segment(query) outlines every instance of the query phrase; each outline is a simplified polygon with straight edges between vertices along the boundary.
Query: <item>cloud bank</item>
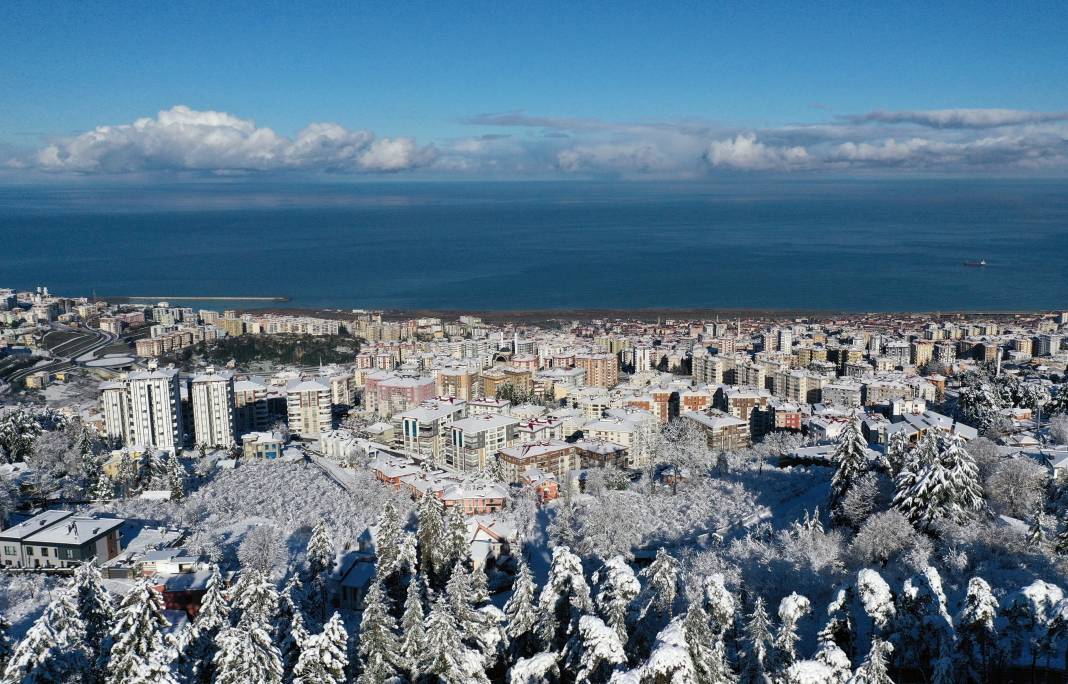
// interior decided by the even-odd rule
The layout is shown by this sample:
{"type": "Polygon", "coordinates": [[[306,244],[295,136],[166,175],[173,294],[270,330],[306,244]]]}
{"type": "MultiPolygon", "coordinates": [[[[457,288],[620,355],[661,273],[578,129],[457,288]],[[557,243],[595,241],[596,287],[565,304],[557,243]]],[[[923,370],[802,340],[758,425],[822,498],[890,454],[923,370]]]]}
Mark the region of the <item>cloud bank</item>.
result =
{"type": "Polygon", "coordinates": [[[963,109],[880,111],[832,117],[824,121],[749,128],[707,120],[620,122],[591,118],[557,117],[513,112],[477,114],[459,122],[473,134],[421,144],[412,137],[380,138],[367,130],[351,130],[335,123],[312,123],[291,138],[233,114],[178,106],[129,124],[102,126],[76,136],[58,139],[7,164],[16,168],[50,173],[111,174],[190,171],[216,174],[295,171],[342,174],[387,174],[410,171],[445,177],[566,177],[697,178],[719,174],[795,174],[829,172],[907,174],[911,172],[1061,174],[1068,172],[1068,112],[1044,112],[1010,109],[963,109]]]}
{"type": "Polygon", "coordinates": [[[433,146],[420,146],[411,138],[377,138],[368,130],[349,130],[335,123],[312,123],[291,139],[280,135],[271,129],[257,126],[254,121],[223,112],[194,110],[180,105],[161,112],[154,118],[141,118],[130,124],[101,126],[74,137],[55,141],[20,163],[24,166],[45,172],[72,172],[88,174],[115,174],[154,171],[196,171],[220,173],[246,171],[279,171],[296,170],[341,173],[390,173],[428,166],[438,155],[433,146]]]}

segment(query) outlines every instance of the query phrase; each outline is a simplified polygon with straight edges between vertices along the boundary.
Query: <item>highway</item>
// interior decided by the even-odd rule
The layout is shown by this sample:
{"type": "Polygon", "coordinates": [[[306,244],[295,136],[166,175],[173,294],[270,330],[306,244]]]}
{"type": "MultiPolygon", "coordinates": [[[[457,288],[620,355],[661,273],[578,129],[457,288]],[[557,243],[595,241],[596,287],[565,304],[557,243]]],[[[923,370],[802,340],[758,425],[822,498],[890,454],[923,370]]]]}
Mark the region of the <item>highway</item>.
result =
{"type": "Polygon", "coordinates": [[[22,381],[29,375],[38,371],[55,372],[81,365],[79,358],[96,352],[115,342],[119,336],[93,328],[82,328],[76,329],[53,323],[52,329],[42,337],[41,344],[52,353],[53,358],[49,363],[18,370],[12,373],[5,380],[13,385],[22,381]],[[48,346],[48,337],[60,333],[75,333],[76,337],[58,342],[53,348],[48,346]]]}

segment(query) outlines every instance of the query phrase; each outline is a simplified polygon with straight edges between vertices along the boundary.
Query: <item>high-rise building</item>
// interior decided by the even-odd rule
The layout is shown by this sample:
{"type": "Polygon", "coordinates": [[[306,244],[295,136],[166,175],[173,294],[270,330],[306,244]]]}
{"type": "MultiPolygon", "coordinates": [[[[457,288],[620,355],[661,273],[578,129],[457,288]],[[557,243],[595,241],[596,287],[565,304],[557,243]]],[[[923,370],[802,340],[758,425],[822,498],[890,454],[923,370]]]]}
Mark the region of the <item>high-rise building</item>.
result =
{"type": "Polygon", "coordinates": [[[235,444],[234,410],[235,406],[235,385],[233,374],[228,371],[216,371],[211,367],[204,372],[194,377],[190,382],[190,398],[192,407],[195,442],[196,446],[229,448],[235,444]]]}
{"type": "Polygon", "coordinates": [[[306,438],[317,439],[321,433],[331,430],[332,415],[331,388],[318,380],[298,380],[287,384],[286,397],[290,433],[306,438]]]}
{"type": "Polygon", "coordinates": [[[266,387],[258,382],[251,380],[242,380],[234,382],[234,415],[235,431],[237,435],[243,435],[250,432],[262,432],[268,429],[269,412],[266,387]]]}
{"type": "Polygon", "coordinates": [[[586,382],[588,386],[601,387],[611,389],[619,383],[619,368],[618,359],[615,354],[606,354],[589,353],[585,354],[576,354],[575,359],[575,366],[586,371],[586,382]]]}
{"type": "Polygon", "coordinates": [[[108,436],[121,441],[125,444],[174,451],[181,448],[184,435],[184,428],[177,369],[157,369],[150,366],[149,370],[130,373],[114,382],[108,382],[101,385],[101,399],[108,436]]]}

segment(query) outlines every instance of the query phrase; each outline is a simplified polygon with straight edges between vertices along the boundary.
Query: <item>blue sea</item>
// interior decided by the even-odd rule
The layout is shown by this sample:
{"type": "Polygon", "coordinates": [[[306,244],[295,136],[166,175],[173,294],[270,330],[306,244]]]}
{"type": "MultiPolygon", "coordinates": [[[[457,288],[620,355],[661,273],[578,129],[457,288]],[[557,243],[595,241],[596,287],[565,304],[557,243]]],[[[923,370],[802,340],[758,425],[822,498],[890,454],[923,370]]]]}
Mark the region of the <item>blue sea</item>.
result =
{"type": "Polygon", "coordinates": [[[853,311],[1021,310],[1068,307],[1068,181],[921,180],[742,180],[700,183],[538,182],[310,184],[215,180],[156,185],[82,183],[66,185],[0,186],[0,287],[46,286],[64,295],[231,296],[284,295],[292,307],[496,310],[591,308],[819,309],[853,311]],[[987,268],[966,268],[963,261],[987,259],[987,268]]]}

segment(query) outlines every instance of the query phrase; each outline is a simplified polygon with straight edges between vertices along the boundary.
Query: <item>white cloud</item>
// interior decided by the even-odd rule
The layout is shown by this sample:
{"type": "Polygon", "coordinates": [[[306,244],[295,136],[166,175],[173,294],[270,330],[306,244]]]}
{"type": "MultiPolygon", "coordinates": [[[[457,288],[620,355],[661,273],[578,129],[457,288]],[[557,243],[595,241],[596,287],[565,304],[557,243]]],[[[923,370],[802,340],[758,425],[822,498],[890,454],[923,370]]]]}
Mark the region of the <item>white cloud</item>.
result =
{"type": "Polygon", "coordinates": [[[103,126],[74,137],[56,141],[39,150],[24,164],[42,171],[116,174],[149,171],[194,171],[215,172],[300,170],[345,173],[402,171],[433,163],[437,151],[431,146],[420,146],[411,138],[379,139],[367,130],[351,131],[335,123],[312,123],[291,140],[266,127],[257,127],[254,121],[223,112],[194,110],[180,105],[161,112],[154,118],[141,118],[130,124],[103,126]]]}
{"type": "Polygon", "coordinates": [[[1029,124],[1068,121],[1068,112],[1040,112],[1021,110],[991,108],[993,109],[954,109],[907,111],[877,111],[844,118],[855,123],[874,122],[896,124],[910,124],[938,128],[988,128],[1029,124]]]}
{"type": "Polygon", "coordinates": [[[810,163],[809,152],[804,147],[798,146],[784,147],[770,146],[758,141],[754,133],[737,134],[733,139],[712,141],[705,156],[711,167],[750,171],[755,170],[788,170],[802,167],[810,163]]]}

